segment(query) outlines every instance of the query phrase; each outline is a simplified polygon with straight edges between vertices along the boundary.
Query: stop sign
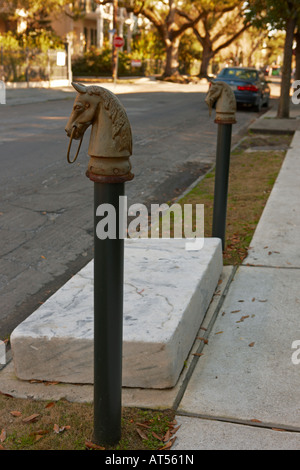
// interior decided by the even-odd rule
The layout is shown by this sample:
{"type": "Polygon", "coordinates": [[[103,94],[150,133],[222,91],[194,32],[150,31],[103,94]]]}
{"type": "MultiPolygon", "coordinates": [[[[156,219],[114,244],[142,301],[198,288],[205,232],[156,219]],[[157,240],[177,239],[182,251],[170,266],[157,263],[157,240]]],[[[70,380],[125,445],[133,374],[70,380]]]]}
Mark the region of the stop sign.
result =
{"type": "Polygon", "coordinates": [[[114,46],[118,48],[119,48],[123,47],[124,43],[124,39],[122,37],[116,36],[113,41],[114,46]]]}

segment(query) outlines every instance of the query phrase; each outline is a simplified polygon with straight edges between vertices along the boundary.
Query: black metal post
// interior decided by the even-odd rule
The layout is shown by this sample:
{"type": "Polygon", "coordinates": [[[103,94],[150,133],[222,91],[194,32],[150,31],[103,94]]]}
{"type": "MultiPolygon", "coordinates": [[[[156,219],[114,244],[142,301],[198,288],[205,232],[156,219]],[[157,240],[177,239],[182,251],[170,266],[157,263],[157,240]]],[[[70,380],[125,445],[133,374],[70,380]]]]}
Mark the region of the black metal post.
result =
{"type": "Polygon", "coordinates": [[[229,174],[230,156],[231,144],[232,124],[218,123],[217,151],[216,154],[215,183],[214,197],[213,220],[212,237],[220,238],[222,241],[222,248],[224,251],[225,243],[226,221],[227,206],[228,184],[229,174]]]}
{"type": "Polygon", "coordinates": [[[121,436],[121,405],[122,383],[122,344],[123,322],[123,282],[124,260],[124,239],[119,237],[119,196],[124,196],[124,183],[106,183],[94,182],[94,303],[94,440],[96,444],[112,445],[118,442],[121,436]],[[99,239],[96,232],[97,223],[102,219],[96,215],[97,207],[102,204],[110,204],[116,209],[116,238],[99,239]]]}

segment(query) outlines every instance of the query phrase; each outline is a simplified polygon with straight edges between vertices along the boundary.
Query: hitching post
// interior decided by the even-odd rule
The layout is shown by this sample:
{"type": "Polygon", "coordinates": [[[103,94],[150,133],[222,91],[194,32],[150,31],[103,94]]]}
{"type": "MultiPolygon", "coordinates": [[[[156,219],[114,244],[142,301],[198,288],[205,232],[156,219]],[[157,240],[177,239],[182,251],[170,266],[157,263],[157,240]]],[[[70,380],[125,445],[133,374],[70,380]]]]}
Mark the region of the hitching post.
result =
{"type": "Polygon", "coordinates": [[[88,152],[90,157],[86,174],[90,180],[94,182],[94,440],[95,444],[108,445],[116,444],[121,438],[122,356],[124,243],[125,234],[124,221],[125,215],[120,200],[125,191],[125,183],[133,178],[129,158],[132,153],[132,140],[130,124],[125,110],[116,96],[102,87],[72,84],[78,93],[66,130],[71,138],[68,153],[68,160],[71,164],[77,158],[78,150],[75,159],[70,161],[69,155],[72,138],[82,139],[85,129],[92,123],[92,128],[88,152]],[[110,232],[108,225],[112,226],[114,233],[110,232]],[[113,216],[113,220],[109,220],[109,216],[113,216]]]}
{"type": "Polygon", "coordinates": [[[215,121],[218,125],[217,146],[216,155],[215,178],[212,236],[220,238],[222,242],[222,248],[224,251],[225,245],[226,219],[227,207],[228,184],[230,159],[232,124],[236,123],[235,115],[236,109],[236,102],[234,94],[229,85],[223,82],[212,82],[207,96],[205,100],[211,110],[212,106],[216,103],[216,114],[215,121]]]}

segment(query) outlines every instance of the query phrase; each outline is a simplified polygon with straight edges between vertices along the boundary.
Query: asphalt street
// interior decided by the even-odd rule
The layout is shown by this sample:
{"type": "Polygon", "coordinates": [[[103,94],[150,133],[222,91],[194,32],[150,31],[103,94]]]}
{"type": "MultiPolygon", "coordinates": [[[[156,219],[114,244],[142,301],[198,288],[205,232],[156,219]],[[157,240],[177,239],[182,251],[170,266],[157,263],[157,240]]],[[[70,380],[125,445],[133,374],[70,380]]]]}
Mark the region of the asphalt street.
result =
{"type": "MultiPolygon", "coordinates": [[[[77,162],[70,166],[66,159],[68,141],[64,130],[76,94],[69,93],[65,99],[0,106],[0,198],[1,256],[0,279],[0,339],[4,338],[45,300],[93,257],[93,184],[85,175],[88,160],[87,153],[89,134],[87,130],[77,162]]],[[[204,101],[205,93],[192,90],[188,92],[172,91],[126,93],[118,95],[125,107],[131,124],[133,136],[133,155],[131,159],[135,179],[125,185],[129,203],[161,203],[174,200],[200,176],[204,174],[213,166],[215,159],[217,128],[204,101]]],[[[233,127],[233,143],[238,141],[244,131],[257,114],[249,109],[237,111],[237,123],[233,127]]]]}

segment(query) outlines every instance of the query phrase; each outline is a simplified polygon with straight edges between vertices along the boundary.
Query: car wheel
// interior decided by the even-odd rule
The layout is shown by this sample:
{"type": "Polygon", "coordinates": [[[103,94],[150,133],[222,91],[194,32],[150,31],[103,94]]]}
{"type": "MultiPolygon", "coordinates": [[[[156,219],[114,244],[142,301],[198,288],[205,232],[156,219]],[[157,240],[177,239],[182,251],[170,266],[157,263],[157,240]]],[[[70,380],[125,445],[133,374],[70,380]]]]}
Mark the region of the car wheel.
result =
{"type": "Polygon", "coordinates": [[[260,95],[259,102],[254,106],[254,110],[257,112],[260,112],[262,108],[262,98],[260,95]]]}
{"type": "Polygon", "coordinates": [[[269,107],[269,95],[266,99],[266,100],[263,106],[267,108],[269,107]]]}

